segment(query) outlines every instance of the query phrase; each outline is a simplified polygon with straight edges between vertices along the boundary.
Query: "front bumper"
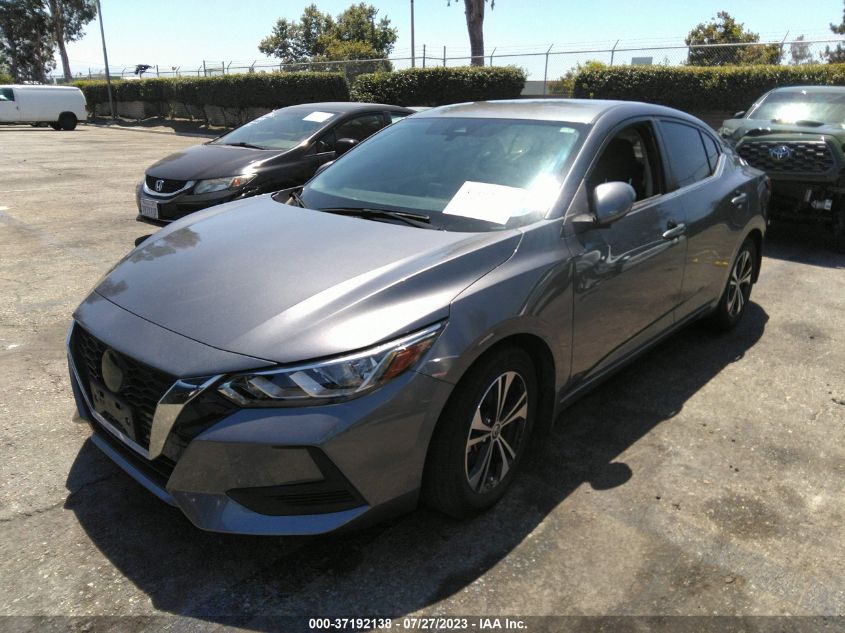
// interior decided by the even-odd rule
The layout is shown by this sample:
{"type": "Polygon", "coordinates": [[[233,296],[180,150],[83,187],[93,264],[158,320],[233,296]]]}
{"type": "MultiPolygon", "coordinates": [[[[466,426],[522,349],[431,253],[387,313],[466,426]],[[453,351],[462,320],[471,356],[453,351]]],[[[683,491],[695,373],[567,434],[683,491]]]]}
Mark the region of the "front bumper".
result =
{"type": "Polygon", "coordinates": [[[182,191],[171,194],[158,194],[150,191],[140,182],[136,187],[136,206],[138,213],[136,220],[158,226],[162,226],[182,218],[192,213],[241,198],[251,194],[243,190],[224,190],[207,194],[193,195],[193,184],[182,191]],[[141,214],[141,197],[154,202],[158,212],[157,217],[153,218],[141,214]]]}
{"type": "Polygon", "coordinates": [[[845,187],[840,183],[835,182],[825,183],[815,183],[783,178],[773,181],[770,214],[773,218],[809,222],[827,222],[832,221],[840,210],[839,202],[845,194],[845,187]]]}
{"type": "MultiPolygon", "coordinates": [[[[77,367],[71,333],[68,360],[78,413],[93,429],[92,442],[137,481],[162,500],[177,507],[198,527],[210,531],[263,535],[320,534],[410,509],[416,504],[428,442],[452,385],[422,374],[407,372],[382,388],[359,399],[333,405],[295,408],[228,409],[219,418],[201,423],[199,432],[178,452],[152,459],[94,409],[84,375],[77,367]]],[[[184,423],[193,424],[189,403],[174,425],[171,435],[185,437],[184,423]]],[[[139,317],[125,313],[118,318],[130,321],[139,317]]],[[[120,349],[117,341],[105,341],[113,349],[120,349]]],[[[211,385],[208,396],[215,397],[211,385]]]]}

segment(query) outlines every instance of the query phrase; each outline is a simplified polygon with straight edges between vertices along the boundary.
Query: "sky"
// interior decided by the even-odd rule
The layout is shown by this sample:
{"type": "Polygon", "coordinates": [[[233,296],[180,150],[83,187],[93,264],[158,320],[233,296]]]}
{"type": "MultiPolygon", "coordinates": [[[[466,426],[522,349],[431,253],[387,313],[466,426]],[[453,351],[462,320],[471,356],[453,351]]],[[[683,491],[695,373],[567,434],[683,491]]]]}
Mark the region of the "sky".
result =
{"type": "MultiPolygon", "coordinates": [[[[543,79],[544,57],[501,57],[497,55],[544,51],[551,45],[553,51],[610,49],[618,39],[620,47],[683,44],[683,37],[695,26],[724,9],[764,39],[779,40],[804,34],[807,39],[833,39],[828,24],[842,22],[843,0],[809,0],[798,4],[781,0],[706,0],[671,2],[651,0],[601,0],[567,2],[560,0],[497,0],[493,10],[486,10],[484,26],[486,55],[496,50],[495,65],[516,64],[527,69],[532,79],[543,79]]],[[[178,66],[181,72],[195,72],[205,61],[209,67],[232,63],[232,67],[271,62],[256,50],[260,40],[270,33],[277,18],[297,19],[310,0],[242,0],[238,3],[209,0],[101,0],[111,71],[119,73],[140,63],[156,65],[163,71],[178,66]]],[[[469,46],[462,0],[415,0],[415,39],[418,58],[425,44],[428,59],[427,64],[442,63],[444,45],[448,57],[469,56],[469,46]]],[[[89,24],[82,39],[67,46],[72,70],[76,73],[104,68],[98,21],[89,24]]],[[[393,57],[411,57],[410,0],[369,0],[399,31],[393,57]]],[[[548,78],[559,77],[576,62],[594,58],[610,61],[607,53],[550,55],[548,78]]],[[[652,55],[655,64],[661,61],[680,62],[685,52],[673,50],[616,52],[615,63],[630,63],[631,56],[652,55]]],[[[319,10],[336,15],[351,4],[353,0],[316,0],[319,10]]],[[[410,62],[398,62],[397,67],[407,66],[410,62]]],[[[458,60],[446,62],[458,66],[458,60]]]]}

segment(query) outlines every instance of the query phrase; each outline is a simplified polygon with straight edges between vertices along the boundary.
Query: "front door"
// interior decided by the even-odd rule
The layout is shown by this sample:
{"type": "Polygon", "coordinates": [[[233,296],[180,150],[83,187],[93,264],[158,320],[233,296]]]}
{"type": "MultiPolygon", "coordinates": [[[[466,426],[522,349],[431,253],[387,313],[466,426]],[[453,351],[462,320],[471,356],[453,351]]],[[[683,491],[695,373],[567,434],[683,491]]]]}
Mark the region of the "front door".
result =
{"type": "Polygon", "coordinates": [[[0,88],[0,122],[7,123],[12,122],[16,122],[20,120],[20,113],[13,89],[8,87],[0,88]]]}
{"type": "Polygon", "coordinates": [[[588,379],[611,367],[630,352],[672,325],[674,309],[680,301],[687,239],[683,235],[683,211],[676,197],[666,195],[666,180],[653,125],[650,121],[642,121],[618,131],[605,145],[583,184],[585,196],[591,199],[593,189],[604,182],[621,181],[631,184],[637,195],[634,206],[628,214],[607,227],[576,228],[568,238],[575,260],[574,284],[573,379],[588,379]]]}

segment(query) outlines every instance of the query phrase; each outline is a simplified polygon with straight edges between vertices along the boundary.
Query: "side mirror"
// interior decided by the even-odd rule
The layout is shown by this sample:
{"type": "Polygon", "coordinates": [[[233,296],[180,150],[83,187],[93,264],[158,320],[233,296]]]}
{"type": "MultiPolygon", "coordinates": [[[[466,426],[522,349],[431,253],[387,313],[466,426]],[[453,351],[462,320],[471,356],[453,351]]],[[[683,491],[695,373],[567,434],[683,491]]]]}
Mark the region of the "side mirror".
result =
{"type": "Polygon", "coordinates": [[[628,214],[636,199],[636,193],[632,186],[623,182],[616,181],[599,184],[593,191],[592,198],[596,226],[607,226],[628,214]]]}
{"type": "Polygon", "coordinates": [[[743,118],[746,112],[746,111],[742,110],[744,111],[739,111],[734,113],[732,118],[736,119],[743,118]]]}
{"type": "Polygon", "coordinates": [[[328,162],[321,164],[316,170],[314,174],[315,177],[324,171],[331,165],[332,165],[334,161],[328,161],[328,162]]]}
{"type": "Polygon", "coordinates": [[[148,235],[143,235],[135,239],[134,242],[135,247],[139,246],[150,237],[153,235],[151,234],[146,234],[148,235]]]}
{"type": "Polygon", "coordinates": [[[338,157],[351,149],[360,142],[356,139],[348,138],[340,138],[335,143],[335,152],[338,157]]]}

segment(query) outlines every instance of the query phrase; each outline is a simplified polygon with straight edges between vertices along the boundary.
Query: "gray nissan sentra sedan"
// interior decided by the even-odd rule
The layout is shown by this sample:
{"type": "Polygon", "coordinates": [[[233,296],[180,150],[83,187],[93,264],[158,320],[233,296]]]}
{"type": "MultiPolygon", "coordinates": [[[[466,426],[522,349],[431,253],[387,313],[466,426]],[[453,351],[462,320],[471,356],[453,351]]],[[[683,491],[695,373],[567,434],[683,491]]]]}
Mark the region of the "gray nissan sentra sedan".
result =
{"type": "Polygon", "coordinates": [[[678,111],[640,103],[544,100],[459,104],[418,113],[374,135],[313,178],[304,188],[230,203],[175,222],[138,246],[104,277],[75,312],[67,346],[78,413],[93,427],[93,442],[144,486],[206,530],[256,534],[308,534],[356,525],[412,508],[421,500],[453,516],[470,516],[501,499],[523,461],[564,405],[671,332],[701,317],[726,330],[742,319],[759,270],[769,188],[764,174],[746,165],[702,122],[678,111]]]}

